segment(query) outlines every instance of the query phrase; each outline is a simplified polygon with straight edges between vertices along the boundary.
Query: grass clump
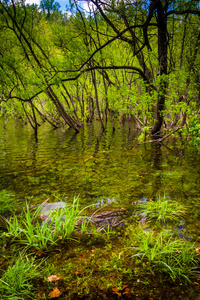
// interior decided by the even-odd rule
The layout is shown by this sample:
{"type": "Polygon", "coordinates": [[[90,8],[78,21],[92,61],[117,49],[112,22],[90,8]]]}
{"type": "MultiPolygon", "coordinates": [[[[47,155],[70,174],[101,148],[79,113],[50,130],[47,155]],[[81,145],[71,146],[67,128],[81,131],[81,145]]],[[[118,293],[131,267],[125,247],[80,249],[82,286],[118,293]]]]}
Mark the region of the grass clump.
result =
{"type": "Polygon", "coordinates": [[[164,197],[159,196],[156,200],[154,200],[150,199],[140,204],[141,215],[145,215],[147,219],[154,220],[159,222],[163,222],[165,223],[169,221],[176,221],[180,219],[183,215],[185,212],[185,207],[182,205],[176,202],[171,200],[164,196],[164,197]]]}
{"type": "Polygon", "coordinates": [[[24,256],[21,254],[17,261],[13,260],[6,270],[3,275],[0,279],[0,294],[3,298],[0,299],[18,300],[33,299],[34,289],[35,291],[32,281],[34,279],[40,275],[40,271],[39,270],[40,264],[35,264],[34,260],[28,258],[28,256],[24,256]]]}
{"type": "Polygon", "coordinates": [[[16,240],[25,245],[37,249],[47,249],[51,245],[55,244],[60,240],[65,240],[71,238],[74,231],[77,227],[78,220],[81,220],[81,224],[80,233],[86,232],[87,226],[87,218],[82,216],[83,212],[86,208],[79,210],[79,205],[78,198],[74,198],[74,200],[71,206],[66,206],[60,209],[56,209],[55,211],[51,211],[49,216],[45,220],[41,221],[40,217],[40,213],[42,208],[44,204],[40,205],[34,213],[31,213],[28,203],[21,216],[14,215],[10,220],[4,219],[7,223],[8,232],[3,234],[8,237],[12,237],[15,241],[16,240]]]}
{"type": "Polygon", "coordinates": [[[182,239],[175,237],[171,231],[162,231],[158,233],[151,231],[146,231],[139,228],[136,230],[130,228],[130,239],[131,247],[129,248],[133,254],[132,254],[131,258],[139,258],[141,262],[146,262],[151,269],[156,272],[157,271],[166,273],[170,276],[173,281],[177,280],[184,281],[190,281],[190,278],[193,274],[193,269],[198,263],[199,259],[197,253],[196,253],[194,244],[182,239]]]}

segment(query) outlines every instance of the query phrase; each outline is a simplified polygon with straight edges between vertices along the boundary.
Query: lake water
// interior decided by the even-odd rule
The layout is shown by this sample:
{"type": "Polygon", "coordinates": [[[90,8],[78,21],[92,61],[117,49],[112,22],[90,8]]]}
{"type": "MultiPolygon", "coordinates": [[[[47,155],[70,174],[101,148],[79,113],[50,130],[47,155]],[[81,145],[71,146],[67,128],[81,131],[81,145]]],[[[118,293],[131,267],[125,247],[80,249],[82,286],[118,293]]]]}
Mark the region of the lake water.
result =
{"type": "Polygon", "coordinates": [[[42,124],[39,129],[37,142],[35,139],[33,129],[28,125],[22,125],[20,121],[8,120],[7,129],[3,128],[4,123],[1,117],[0,122],[0,189],[12,190],[21,201],[28,199],[34,203],[38,201],[55,195],[61,198],[72,199],[75,195],[80,197],[80,201],[86,205],[100,200],[117,202],[127,208],[141,198],[151,198],[157,195],[168,195],[171,199],[187,205],[188,230],[195,234],[200,228],[200,154],[197,149],[191,146],[182,138],[172,138],[161,145],[153,143],[138,145],[136,138],[138,134],[133,125],[129,127],[125,124],[116,123],[116,131],[112,133],[112,129],[109,124],[105,133],[100,134],[100,126],[98,122],[88,125],[77,135],[73,130],[62,128],[54,130],[49,124],[42,124]]]}

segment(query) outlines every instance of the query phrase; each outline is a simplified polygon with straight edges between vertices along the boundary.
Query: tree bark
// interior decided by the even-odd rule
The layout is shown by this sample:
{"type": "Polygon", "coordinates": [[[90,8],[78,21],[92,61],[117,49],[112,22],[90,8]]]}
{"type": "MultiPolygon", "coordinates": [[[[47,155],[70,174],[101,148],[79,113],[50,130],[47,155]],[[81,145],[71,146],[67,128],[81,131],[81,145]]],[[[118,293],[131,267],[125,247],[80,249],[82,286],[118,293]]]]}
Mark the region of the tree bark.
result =
{"type": "Polygon", "coordinates": [[[168,48],[167,35],[167,20],[166,16],[164,12],[164,8],[161,2],[162,1],[153,0],[155,1],[153,1],[156,7],[157,12],[157,16],[158,38],[158,51],[159,69],[158,74],[160,78],[160,84],[159,88],[157,105],[156,114],[156,121],[152,129],[152,134],[154,134],[158,133],[161,129],[163,122],[163,116],[165,105],[166,94],[167,82],[168,84],[167,77],[167,52],[168,48]]]}

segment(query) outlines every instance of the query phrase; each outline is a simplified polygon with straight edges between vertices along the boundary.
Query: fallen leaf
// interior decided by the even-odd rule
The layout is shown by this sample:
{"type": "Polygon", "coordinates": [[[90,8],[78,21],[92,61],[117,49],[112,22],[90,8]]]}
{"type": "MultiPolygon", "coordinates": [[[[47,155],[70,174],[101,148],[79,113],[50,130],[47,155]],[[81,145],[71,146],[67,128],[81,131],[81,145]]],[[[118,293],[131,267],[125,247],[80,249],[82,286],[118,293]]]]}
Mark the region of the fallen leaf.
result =
{"type": "Polygon", "coordinates": [[[194,282],[194,284],[199,285],[199,283],[198,282],[194,282]]]}
{"type": "Polygon", "coordinates": [[[197,248],[195,249],[197,254],[199,254],[200,252],[200,248],[197,248]]]}
{"type": "Polygon", "coordinates": [[[97,250],[91,250],[91,252],[95,252],[97,250]]]}
{"type": "Polygon", "coordinates": [[[180,212],[184,214],[185,214],[185,211],[178,210],[180,211],[178,212],[180,212]]]}
{"type": "Polygon", "coordinates": [[[61,293],[60,292],[58,288],[56,287],[54,287],[52,292],[50,292],[48,296],[50,297],[48,298],[54,298],[59,297],[61,293]]]}
{"type": "Polygon", "coordinates": [[[121,293],[117,291],[119,290],[116,288],[112,288],[113,293],[119,295],[117,296],[121,296],[121,293]]]}
{"type": "Polygon", "coordinates": [[[123,293],[123,295],[128,295],[126,296],[130,297],[132,292],[130,292],[132,291],[128,288],[127,287],[123,293]]]}
{"type": "Polygon", "coordinates": [[[53,276],[49,276],[46,280],[50,282],[57,281],[61,279],[61,277],[59,277],[56,275],[51,275],[53,276]]]}
{"type": "Polygon", "coordinates": [[[126,289],[128,286],[129,285],[123,285],[122,289],[126,289]]]}

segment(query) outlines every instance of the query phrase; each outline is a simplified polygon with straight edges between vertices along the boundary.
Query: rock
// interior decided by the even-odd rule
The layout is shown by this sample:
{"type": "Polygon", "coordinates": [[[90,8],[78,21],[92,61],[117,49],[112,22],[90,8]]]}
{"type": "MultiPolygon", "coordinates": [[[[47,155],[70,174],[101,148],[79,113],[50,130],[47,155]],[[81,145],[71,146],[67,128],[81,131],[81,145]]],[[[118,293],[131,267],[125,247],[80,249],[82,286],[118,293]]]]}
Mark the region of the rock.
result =
{"type": "Polygon", "coordinates": [[[108,210],[96,213],[93,215],[92,216],[90,220],[96,227],[109,228],[107,227],[115,228],[120,227],[124,228],[125,226],[124,222],[123,222],[125,218],[124,217],[124,213],[125,209],[118,210],[114,210],[114,209],[112,210],[108,210]]]}
{"type": "Polygon", "coordinates": [[[54,203],[48,203],[44,204],[44,205],[41,210],[40,213],[40,218],[43,219],[47,219],[49,216],[51,212],[51,211],[62,208],[66,207],[66,203],[64,202],[58,202],[54,203]]]}

